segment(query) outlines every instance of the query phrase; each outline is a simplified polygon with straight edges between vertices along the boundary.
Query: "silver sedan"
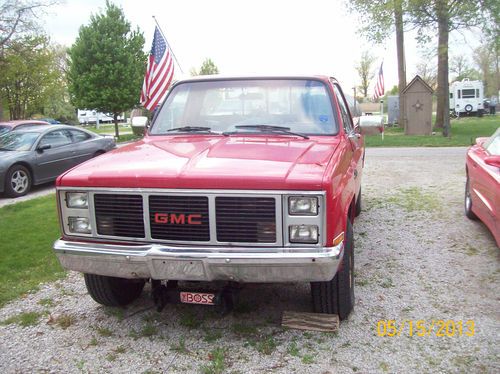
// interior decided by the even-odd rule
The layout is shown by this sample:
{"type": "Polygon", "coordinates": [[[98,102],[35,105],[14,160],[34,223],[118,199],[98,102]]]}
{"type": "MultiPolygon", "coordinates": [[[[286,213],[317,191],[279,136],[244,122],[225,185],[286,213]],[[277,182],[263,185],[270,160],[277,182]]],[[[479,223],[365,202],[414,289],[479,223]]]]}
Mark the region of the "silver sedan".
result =
{"type": "Polygon", "coordinates": [[[30,190],[31,186],[48,182],[55,180],[60,174],[82,162],[115,148],[115,140],[111,137],[104,137],[89,131],[64,125],[40,125],[12,131],[0,137],[0,191],[11,197],[18,197],[24,195],[30,190]]]}

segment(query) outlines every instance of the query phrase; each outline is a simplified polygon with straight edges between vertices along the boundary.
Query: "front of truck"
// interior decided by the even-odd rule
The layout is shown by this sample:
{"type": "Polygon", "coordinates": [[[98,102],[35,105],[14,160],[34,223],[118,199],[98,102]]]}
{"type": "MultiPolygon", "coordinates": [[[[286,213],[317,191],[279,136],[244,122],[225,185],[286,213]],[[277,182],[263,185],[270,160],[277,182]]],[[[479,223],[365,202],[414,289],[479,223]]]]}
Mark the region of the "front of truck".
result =
{"type": "Polygon", "coordinates": [[[53,246],[63,267],[87,274],[124,279],[253,282],[323,282],[332,280],[342,259],[345,235],[338,224],[328,226],[327,211],[332,208],[331,183],[325,175],[332,172],[331,163],[338,157],[335,153],[341,141],[334,96],[328,79],[316,77],[219,78],[194,79],[178,82],[171,90],[144,139],[85,163],[61,176],[56,183],[62,236],[53,246]]]}

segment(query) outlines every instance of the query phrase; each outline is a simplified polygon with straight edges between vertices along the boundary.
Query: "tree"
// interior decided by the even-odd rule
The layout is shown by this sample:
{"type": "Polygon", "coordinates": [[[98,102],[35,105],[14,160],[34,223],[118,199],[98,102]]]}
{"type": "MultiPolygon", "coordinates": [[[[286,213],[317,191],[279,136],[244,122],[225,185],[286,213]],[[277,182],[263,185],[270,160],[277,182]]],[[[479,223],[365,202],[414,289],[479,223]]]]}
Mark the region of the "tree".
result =
{"type": "Polygon", "coordinates": [[[437,78],[436,67],[432,60],[427,59],[423,59],[417,63],[416,68],[416,73],[435,91],[437,84],[437,78]]]}
{"type": "Polygon", "coordinates": [[[478,46],[474,51],[473,59],[475,63],[479,69],[479,79],[483,81],[484,87],[484,92],[485,96],[497,95],[498,90],[498,85],[496,81],[496,71],[495,64],[497,63],[495,60],[495,52],[490,48],[486,45],[478,46]]]}
{"type": "Polygon", "coordinates": [[[16,35],[22,34],[28,32],[38,31],[38,25],[37,21],[44,8],[48,7],[57,3],[57,1],[15,0],[0,0],[0,49],[7,45],[11,40],[15,39],[16,35]]]}
{"type": "Polygon", "coordinates": [[[209,75],[218,74],[219,72],[218,68],[217,67],[213,61],[209,58],[207,58],[203,62],[199,72],[199,75],[209,75]]]}
{"type": "MultiPolygon", "coordinates": [[[[0,0],[0,71],[4,72],[6,68],[4,65],[4,60],[6,49],[13,40],[29,33],[37,32],[39,28],[37,20],[45,8],[56,3],[56,1],[19,0],[0,0]]],[[[0,122],[3,117],[3,110],[4,98],[0,97],[0,122]]]]}
{"type": "Polygon", "coordinates": [[[58,86],[60,75],[57,70],[53,70],[54,55],[53,51],[48,47],[48,39],[44,36],[27,36],[20,39],[13,40],[9,43],[9,47],[4,50],[4,55],[2,65],[2,74],[0,74],[0,90],[1,96],[5,98],[9,109],[11,119],[24,119],[39,111],[44,105],[51,89],[58,86]]]}
{"type": "Polygon", "coordinates": [[[361,32],[370,40],[377,42],[381,42],[395,32],[396,38],[398,68],[399,108],[399,116],[398,121],[399,125],[404,127],[404,105],[403,92],[406,85],[406,70],[404,52],[404,28],[406,14],[407,0],[381,0],[377,1],[369,0],[350,0],[347,5],[351,11],[358,13],[361,21],[361,32]]]}
{"type": "Polygon", "coordinates": [[[473,80],[480,79],[477,71],[472,68],[468,59],[465,55],[461,54],[459,55],[455,55],[450,58],[450,72],[454,73],[455,77],[450,81],[452,82],[457,81],[461,81],[466,78],[473,80]]]}
{"type": "Polygon", "coordinates": [[[373,73],[372,68],[375,58],[371,55],[369,51],[363,51],[361,56],[361,60],[359,62],[355,67],[361,82],[359,88],[361,91],[364,98],[368,97],[368,89],[371,82],[374,76],[374,71],[373,73]]]}
{"type": "Polygon", "coordinates": [[[119,137],[118,122],[118,115],[122,112],[131,108],[139,103],[140,92],[145,71],[146,56],[143,51],[144,43],[143,34],[137,29],[131,32],[131,25],[125,18],[122,9],[107,1],[104,13],[91,16],[90,24],[80,28],[78,37],[69,50],[68,71],[69,90],[73,104],[79,108],[94,109],[100,112],[112,113],[115,125],[115,135],[119,137]]]}
{"type": "Polygon", "coordinates": [[[411,15],[411,22],[417,27],[421,40],[428,39],[428,32],[434,33],[437,26],[438,32],[438,43],[437,47],[438,55],[437,88],[437,109],[435,126],[443,129],[443,136],[450,136],[449,99],[449,60],[448,55],[449,37],[449,33],[454,30],[469,28],[478,24],[482,19],[480,11],[480,1],[436,0],[409,0],[409,12],[411,15]]]}

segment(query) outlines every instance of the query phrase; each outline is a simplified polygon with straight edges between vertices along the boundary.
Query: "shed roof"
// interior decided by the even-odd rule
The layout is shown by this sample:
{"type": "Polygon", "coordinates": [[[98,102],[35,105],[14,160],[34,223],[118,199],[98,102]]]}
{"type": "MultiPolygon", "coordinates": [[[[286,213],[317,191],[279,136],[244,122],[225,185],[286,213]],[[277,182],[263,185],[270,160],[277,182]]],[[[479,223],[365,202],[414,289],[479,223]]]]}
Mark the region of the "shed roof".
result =
{"type": "Polygon", "coordinates": [[[416,75],[412,80],[405,88],[403,91],[403,93],[405,93],[414,85],[418,82],[420,82],[426,90],[427,90],[431,93],[435,92],[434,91],[419,75],[416,75]]]}

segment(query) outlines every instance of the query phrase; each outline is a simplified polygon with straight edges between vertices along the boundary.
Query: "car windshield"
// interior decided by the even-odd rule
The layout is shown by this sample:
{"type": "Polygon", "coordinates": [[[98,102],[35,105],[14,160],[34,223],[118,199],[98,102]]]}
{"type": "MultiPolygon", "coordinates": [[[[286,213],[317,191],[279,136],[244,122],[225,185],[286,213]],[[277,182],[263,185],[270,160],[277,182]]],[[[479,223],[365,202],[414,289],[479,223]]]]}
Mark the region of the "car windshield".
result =
{"type": "Polygon", "coordinates": [[[497,156],[500,155],[500,128],[498,128],[494,134],[483,144],[483,147],[487,150],[489,154],[497,156]]]}
{"type": "Polygon", "coordinates": [[[191,82],[182,83],[174,87],[163,105],[150,130],[150,134],[207,133],[222,133],[226,134],[245,133],[269,133],[287,135],[299,134],[312,135],[332,135],[338,133],[338,127],[333,114],[330,95],[323,82],[315,80],[299,79],[255,79],[251,80],[222,80],[191,82]]]}
{"type": "Polygon", "coordinates": [[[4,134],[10,131],[12,129],[8,126],[0,126],[0,135],[4,134]]]}
{"type": "Polygon", "coordinates": [[[40,134],[35,132],[20,132],[12,131],[0,137],[0,150],[17,151],[25,151],[30,150],[36,140],[40,134]]]}

